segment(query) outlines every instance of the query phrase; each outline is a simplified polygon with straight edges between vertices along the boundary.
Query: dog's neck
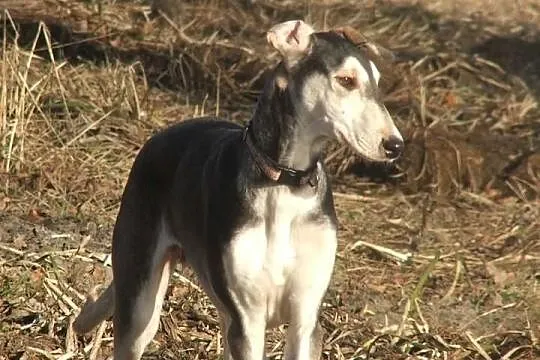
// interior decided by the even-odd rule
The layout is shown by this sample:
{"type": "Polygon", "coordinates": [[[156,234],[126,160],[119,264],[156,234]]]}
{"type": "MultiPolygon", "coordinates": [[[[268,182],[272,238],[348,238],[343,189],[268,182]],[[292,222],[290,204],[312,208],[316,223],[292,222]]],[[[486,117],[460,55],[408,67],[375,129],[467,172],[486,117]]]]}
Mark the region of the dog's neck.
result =
{"type": "Polygon", "coordinates": [[[260,97],[251,123],[254,139],[260,151],[279,164],[297,170],[304,171],[315,166],[321,155],[325,141],[322,136],[317,136],[312,125],[314,121],[308,115],[304,115],[296,109],[291,99],[289,87],[284,79],[279,79],[279,66],[271,79],[267,82],[260,97]]]}

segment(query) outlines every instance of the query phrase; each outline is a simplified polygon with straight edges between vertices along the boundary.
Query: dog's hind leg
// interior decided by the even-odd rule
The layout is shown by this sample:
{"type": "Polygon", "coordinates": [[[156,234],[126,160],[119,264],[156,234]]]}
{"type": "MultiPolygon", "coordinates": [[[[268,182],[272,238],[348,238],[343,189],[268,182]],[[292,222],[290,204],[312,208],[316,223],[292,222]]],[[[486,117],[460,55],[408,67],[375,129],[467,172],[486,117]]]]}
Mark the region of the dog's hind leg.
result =
{"type": "Polygon", "coordinates": [[[103,293],[100,297],[96,299],[95,291],[91,291],[91,292],[81,310],[81,311],[75,320],[73,326],[76,333],[81,334],[89,332],[101,322],[111,317],[114,311],[114,285],[112,282],[107,289],[103,293]]]}
{"type": "MultiPolygon", "coordinates": [[[[118,266],[115,270],[115,313],[113,317],[114,327],[114,358],[120,360],[139,360],[145,349],[157,332],[159,323],[160,313],[170,277],[180,256],[181,252],[178,247],[165,240],[166,236],[160,236],[155,248],[147,252],[140,249],[137,253],[123,253],[123,264],[118,266]]],[[[138,243],[144,249],[144,243],[138,243]]]]}
{"type": "Polygon", "coordinates": [[[224,360],[232,360],[232,358],[229,347],[227,339],[227,335],[230,324],[229,317],[226,313],[219,312],[219,320],[221,335],[222,335],[223,357],[224,360]]]}

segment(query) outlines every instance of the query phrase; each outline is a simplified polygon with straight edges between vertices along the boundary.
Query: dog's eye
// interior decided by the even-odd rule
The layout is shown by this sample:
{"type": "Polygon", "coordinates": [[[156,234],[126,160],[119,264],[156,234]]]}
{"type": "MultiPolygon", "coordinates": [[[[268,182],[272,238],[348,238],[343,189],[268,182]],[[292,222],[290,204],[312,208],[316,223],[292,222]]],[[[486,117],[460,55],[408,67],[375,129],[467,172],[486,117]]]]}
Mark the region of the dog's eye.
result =
{"type": "Polygon", "coordinates": [[[357,87],[357,83],[356,78],[355,78],[351,76],[336,76],[336,79],[341,86],[348,90],[352,90],[356,88],[357,87]]]}

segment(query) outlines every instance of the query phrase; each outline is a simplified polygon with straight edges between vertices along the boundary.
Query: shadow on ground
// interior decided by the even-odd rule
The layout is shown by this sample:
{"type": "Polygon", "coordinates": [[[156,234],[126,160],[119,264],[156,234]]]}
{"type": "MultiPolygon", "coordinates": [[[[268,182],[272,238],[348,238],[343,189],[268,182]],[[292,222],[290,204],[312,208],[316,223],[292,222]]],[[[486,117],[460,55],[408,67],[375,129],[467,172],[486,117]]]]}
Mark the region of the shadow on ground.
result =
{"type": "Polygon", "coordinates": [[[536,41],[529,41],[516,37],[501,37],[495,36],[487,40],[470,48],[470,54],[476,54],[497,64],[510,74],[520,77],[527,85],[532,90],[539,96],[540,92],[540,35],[536,41]]]}
{"type": "MultiPolygon", "coordinates": [[[[89,61],[98,65],[118,61],[128,64],[138,61],[142,63],[146,77],[151,85],[163,87],[175,91],[198,93],[205,95],[214,93],[216,88],[216,72],[218,68],[227,69],[244,60],[240,52],[232,47],[213,56],[219,61],[202,62],[196,57],[197,53],[190,44],[180,41],[174,46],[157,48],[144,39],[144,34],[133,29],[122,34],[123,39],[131,37],[130,46],[120,41],[112,41],[91,31],[85,32],[75,31],[69,19],[26,14],[23,9],[7,9],[14,12],[13,20],[20,35],[18,40],[20,45],[31,46],[39,27],[39,22],[43,21],[48,27],[54,47],[54,54],[57,59],[65,59],[73,63],[89,61]]],[[[387,7],[371,12],[366,23],[375,22],[383,18],[389,21],[399,21],[407,16],[420,28],[427,26],[434,40],[432,48],[414,48],[414,43],[410,48],[397,50],[402,60],[418,59],[432,52],[453,50],[481,56],[499,65],[507,72],[521,77],[537,94],[540,90],[540,59],[537,55],[540,51],[540,41],[524,41],[522,34],[511,37],[497,36],[483,31],[484,24],[467,21],[445,20],[419,6],[387,7]]],[[[262,34],[264,27],[274,22],[302,16],[304,8],[276,7],[258,4],[242,15],[250,17],[256,22],[265,19],[269,22],[257,30],[262,34]]],[[[253,73],[261,72],[265,66],[263,54],[257,54],[255,61],[259,61],[244,69],[244,73],[236,72],[233,80],[244,86],[241,90],[247,92],[257,92],[262,85],[260,78],[252,79],[253,73]]],[[[332,7],[319,6],[313,8],[311,17],[317,20],[320,14],[331,9],[338,17],[359,9],[351,5],[336,5],[332,7]]],[[[43,49],[41,53],[48,58],[46,44],[42,36],[37,46],[43,49]]],[[[11,25],[7,25],[8,35],[12,42],[15,38],[11,25]]],[[[206,46],[206,58],[209,58],[208,50],[217,51],[206,46]]],[[[231,11],[244,11],[239,8],[235,8],[231,11]]],[[[1,24],[0,31],[4,31],[1,24]]]]}

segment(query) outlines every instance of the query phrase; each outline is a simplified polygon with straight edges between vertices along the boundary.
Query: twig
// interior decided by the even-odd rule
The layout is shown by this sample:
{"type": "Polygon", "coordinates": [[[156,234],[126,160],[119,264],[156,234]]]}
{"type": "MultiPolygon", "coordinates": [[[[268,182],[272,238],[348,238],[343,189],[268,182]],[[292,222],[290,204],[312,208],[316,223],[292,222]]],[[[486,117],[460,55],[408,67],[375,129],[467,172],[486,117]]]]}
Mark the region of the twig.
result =
{"type": "Polygon", "coordinates": [[[402,315],[401,321],[398,328],[396,333],[396,337],[393,337],[391,342],[393,346],[394,345],[399,341],[402,335],[405,328],[406,323],[409,317],[409,315],[411,308],[411,303],[410,298],[408,298],[406,303],[404,311],[402,315]]]}
{"type": "Polygon", "coordinates": [[[486,360],[493,360],[473,337],[471,333],[468,330],[465,334],[467,338],[472,344],[473,346],[482,357],[486,360]]]}
{"type": "Polygon", "coordinates": [[[390,256],[396,259],[401,262],[406,262],[410,260],[413,254],[409,253],[404,254],[394,250],[378,245],[373,244],[359,240],[350,246],[348,250],[352,250],[360,246],[364,246],[370,248],[379,252],[390,256]]]}
{"type": "Polygon", "coordinates": [[[450,63],[443,67],[438,70],[427,75],[420,80],[424,83],[430,82],[429,81],[432,79],[436,77],[450,69],[455,67],[458,65],[458,61],[454,61],[450,63]]]}
{"type": "Polygon", "coordinates": [[[182,282],[188,285],[197,291],[201,293],[203,293],[203,290],[198,286],[187,278],[179,273],[180,272],[175,271],[174,273],[173,271],[173,277],[176,278],[177,278],[182,282]]]}
{"type": "Polygon", "coordinates": [[[68,360],[73,358],[78,354],[72,351],[67,351],[67,352],[60,356],[61,357],[56,358],[56,360],[68,360]]]}
{"type": "Polygon", "coordinates": [[[483,313],[479,315],[465,324],[460,327],[458,331],[462,331],[469,327],[471,324],[475,322],[481,318],[499,311],[515,307],[521,303],[519,302],[515,302],[513,303],[507,304],[490,310],[483,313]]]}
{"type": "Polygon", "coordinates": [[[68,120],[72,118],[67,101],[66,90],[62,83],[58,69],[68,62],[65,62],[57,66],[54,55],[52,47],[52,43],[50,34],[49,30],[44,22],[40,21],[39,27],[45,39],[50,60],[53,65],[54,74],[57,81],[58,88],[60,89],[60,92],[68,120]]]}
{"type": "Polygon", "coordinates": [[[458,259],[456,262],[455,274],[454,279],[449,289],[445,295],[441,298],[440,302],[442,303],[447,301],[453,293],[455,290],[457,286],[461,272],[462,265],[460,260],[458,259]]]}
{"type": "Polygon", "coordinates": [[[337,192],[333,192],[334,197],[348,200],[361,201],[379,201],[381,200],[374,197],[371,197],[354,194],[349,194],[337,192]]]}
{"type": "Polygon", "coordinates": [[[422,274],[413,292],[410,296],[410,302],[415,305],[414,309],[422,319],[421,313],[419,313],[417,304],[417,300],[421,298],[423,291],[425,285],[430,275],[433,271],[440,257],[440,253],[438,251],[432,261],[427,265],[425,270],[422,274]]]}
{"type": "Polygon", "coordinates": [[[94,339],[93,344],[91,351],[89,355],[89,360],[96,360],[103,338],[104,333],[107,325],[107,321],[103,321],[97,331],[94,339]]]}
{"type": "Polygon", "coordinates": [[[5,251],[10,252],[19,256],[23,256],[25,253],[25,252],[8,246],[0,244],[0,249],[5,251]]]}
{"type": "Polygon", "coordinates": [[[525,308],[525,313],[527,321],[527,328],[531,342],[533,346],[538,346],[539,344],[538,339],[536,335],[530,320],[530,319],[527,308],[526,310],[525,308]]]}
{"type": "Polygon", "coordinates": [[[496,203],[489,199],[484,196],[467,191],[462,190],[461,192],[460,190],[460,195],[478,203],[484,205],[491,207],[493,207],[497,205],[496,203]]]}
{"type": "Polygon", "coordinates": [[[55,357],[49,352],[45,350],[30,346],[27,346],[26,349],[28,351],[36,353],[44,356],[48,359],[55,360],[55,357]]]}
{"type": "Polygon", "coordinates": [[[91,236],[87,235],[88,236],[84,236],[77,248],[75,253],[72,255],[74,256],[78,255],[81,251],[82,252],[91,239],[91,236]]]}
{"type": "Polygon", "coordinates": [[[420,328],[419,329],[421,333],[428,334],[429,332],[429,325],[425,319],[421,310],[419,304],[420,299],[416,298],[412,300],[414,300],[414,304],[415,310],[422,323],[422,327],[420,328]]]}
{"type": "Polygon", "coordinates": [[[73,329],[74,316],[70,316],[66,332],[65,341],[65,345],[66,353],[70,353],[76,351],[77,349],[77,345],[76,337],[75,333],[73,329]]]}
{"type": "Polygon", "coordinates": [[[50,278],[47,278],[47,281],[52,284],[56,285],[61,285],[61,286],[64,290],[65,291],[69,291],[76,295],[81,301],[82,301],[86,300],[86,296],[83,295],[78,291],[72,287],[64,283],[60,284],[58,280],[50,278]]]}
{"type": "Polygon", "coordinates": [[[520,345],[522,346],[518,346],[508,351],[505,355],[501,357],[501,360],[508,360],[513,359],[512,355],[518,351],[523,349],[527,349],[533,347],[530,345],[520,345]]]}
{"type": "Polygon", "coordinates": [[[62,148],[64,149],[68,147],[76,141],[93,128],[98,124],[109,116],[114,110],[110,110],[100,118],[88,125],[80,132],[74,137],[66,143],[64,145],[62,148]]]}
{"type": "Polygon", "coordinates": [[[69,308],[66,304],[62,298],[62,292],[57,288],[46,282],[44,282],[43,285],[46,290],[56,301],[58,306],[64,315],[68,316],[72,313],[71,312],[69,308]]]}
{"type": "Polygon", "coordinates": [[[216,46],[231,49],[239,50],[248,54],[249,55],[254,55],[254,50],[241,46],[222,41],[217,40],[213,40],[213,36],[208,40],[202,40],[204,41],[194,39],[184,33],[184,31],[179,28],[167,15],[160,10],[158,10],[159,13],[167,22],[177,33],[180,38],[185,42],[189,44],[201,46],[216,46]]]}

